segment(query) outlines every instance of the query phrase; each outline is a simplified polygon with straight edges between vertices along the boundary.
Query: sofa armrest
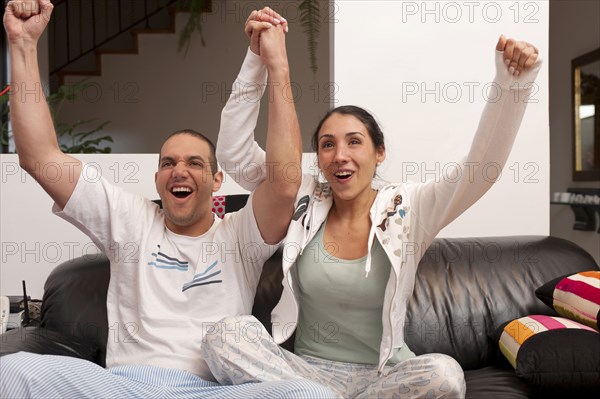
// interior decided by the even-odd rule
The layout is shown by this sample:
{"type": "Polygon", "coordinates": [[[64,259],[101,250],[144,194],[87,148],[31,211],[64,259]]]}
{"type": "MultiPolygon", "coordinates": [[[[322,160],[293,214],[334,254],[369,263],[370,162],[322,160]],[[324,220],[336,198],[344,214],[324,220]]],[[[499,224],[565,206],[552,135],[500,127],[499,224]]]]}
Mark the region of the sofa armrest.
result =
{"type": "Polygon", "coordinates": [[[84,359],[102,365],[99,357],[100,349],[95,345],[89,341],[85,341],[73,336],[64,334],[50,329],[39,327],[22,327],[6,331],[6,332],[0,336],[0,356],[2,356],[22,351],[39,354],[60,355],[74,357],[84,359]]]}

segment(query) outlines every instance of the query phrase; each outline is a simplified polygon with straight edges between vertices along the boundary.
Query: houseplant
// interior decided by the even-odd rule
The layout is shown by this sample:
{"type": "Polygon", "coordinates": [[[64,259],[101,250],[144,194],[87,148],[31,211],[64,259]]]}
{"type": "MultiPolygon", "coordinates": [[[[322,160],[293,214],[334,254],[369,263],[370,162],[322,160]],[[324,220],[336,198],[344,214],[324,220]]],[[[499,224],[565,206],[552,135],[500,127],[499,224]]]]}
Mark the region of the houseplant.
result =
{"type": "MultiPolygon", "coordinates": [[[[94,119],[84,120],[78,120],[72,123],[57,122],[57,115],[65,101],[74,101],[79,93],[86,88],[87,82],[84,80],[73,84],[60,86],[56,92],[46,96],[52,118],[55,124],[55,128],[60,148],[64,153],[111,153],[111,147],[106,146],[107,142],[113,142],[112,136],[106,135],[95,138],[95,133],[99,132],[109,123],[108,121],[96,124],[94,119]]],[[[4,148],[8,147],[10,133],[9,118],[10,111],[9,102],[9,94],[0,97],[0,116],[2,121],[2,125],[0,129],[0,135],[1,143],[4,148]]]]}

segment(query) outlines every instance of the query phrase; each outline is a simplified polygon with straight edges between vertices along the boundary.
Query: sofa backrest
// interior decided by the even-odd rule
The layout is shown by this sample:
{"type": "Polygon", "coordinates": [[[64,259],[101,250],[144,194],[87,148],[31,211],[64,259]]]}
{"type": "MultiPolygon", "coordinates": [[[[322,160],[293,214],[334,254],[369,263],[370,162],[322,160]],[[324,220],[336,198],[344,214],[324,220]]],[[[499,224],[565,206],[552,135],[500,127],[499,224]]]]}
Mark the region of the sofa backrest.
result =
{"type": "MultiPolygon", "coordinates": [[[[435,239],[424,255],[419,265],[414,292],[408,306],[405,330],[405,341],[416,354],[431,353],[444,353],[456,358],[464,369],[474,369],[493,364],[499,359],[497,336],[499,327],[510,320],[532,314],[555,314],[552,310],[535,297],[535,290],[545,283],[559,276],[586,270],[595,270],[599,267],[588,253],[571,242],[553,237],[525,236],[435,239]]],[[[265,265],[255,299],[253,314],[270,330],[270,313],[280,297],[282,289],[281,252],[277,252],[265,265]]],[[[293,351],[293,337],[282,346],[293,351]]]]}
{"type": "Polygon", "coordinates": [[[483,367],[495,363],[499,357],[498,344],[498,328],[508,321],[531,314],[556,314],[535,296],[535,290],[545,283],[559,276],[586,270],[595,270],[599,267],[588,253],[571,242],[553,237],[525,236],[436,239],[427,251],[419,265],[414,293],[409,303],[405,330],[406,342],[415,353],[445,353],[452,356],[467,370],[483,367]]]}
{"type": "MultiPolygon", "coordinates": [[[[578,246],[568,241],[551,237],[513,237],[496,238],[436,239],[426,253],[419,266],[414,293],[409,303],[405,333],[406,342],[415,353],[445,353],[456,358],[465,369],[480,368],[494,363],[498,357],[497,344],[493,337],[501,324],[516,318],[531,314],[554,314],[551,310],[535,297],[535,289],[556,277],[580,271],[599,269],[592,257],[578,246]]],[[[46,282],[42,308],[42,326],[66,335],[73,335],[98,347],[97,363],[104,365],[106,342],[109,328],[106,315],[106,296],[109,278],[109,261],[103,256],[79,258],[62,264],[53,270],[46,282]]],[[[256,294],[253,313],[270,331],[270,314],[282,292],[281,252],[277,252],[265,265],[256,294]]],[[[287,349],[293,349],[293,339],[287,342],[287,349]]]]}
{"type": "Polygon", "coordinates": [[[60,337],[66,337],[73,336],[80,339],[81,343],[89,343],[90,348],[95,348],[96,359],[90,359],[105,367],[106,345],[108,334],[108,326],[106,305],[108,285],[110,278],[110,265],[108,259],[103,255],[92,255],[78,258],[63,263],[55,268],[47,278],[44,288],[40,325],[45,329],[57,332],[60,337]]]}

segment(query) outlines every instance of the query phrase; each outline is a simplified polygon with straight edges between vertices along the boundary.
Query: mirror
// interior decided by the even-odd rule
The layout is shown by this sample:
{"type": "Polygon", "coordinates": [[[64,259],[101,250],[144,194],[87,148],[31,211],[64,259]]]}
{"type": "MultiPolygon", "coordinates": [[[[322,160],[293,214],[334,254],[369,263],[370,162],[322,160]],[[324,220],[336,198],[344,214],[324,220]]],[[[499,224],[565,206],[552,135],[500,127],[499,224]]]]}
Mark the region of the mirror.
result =
{"type": "Polygon", "coordinates": [[[574,127],[573,156],[573,181],[587,181],[600,180],[600,48],[572,60],[573,116],[574,127]]]}

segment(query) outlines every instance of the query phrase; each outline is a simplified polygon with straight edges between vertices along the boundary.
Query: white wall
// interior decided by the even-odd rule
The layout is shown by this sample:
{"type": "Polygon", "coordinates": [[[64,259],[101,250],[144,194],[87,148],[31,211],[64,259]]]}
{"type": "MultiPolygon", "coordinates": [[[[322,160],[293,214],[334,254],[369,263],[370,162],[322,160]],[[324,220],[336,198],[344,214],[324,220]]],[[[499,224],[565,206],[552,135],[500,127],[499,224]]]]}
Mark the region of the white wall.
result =
{"type": "MultiPolygon", "coordinates": [[[[54,267],[63,262],[83,255],[97,253],[97,249],[87,237],[73,226],[51,213],[53,201],[30,176],[19,167],[17,154],[2,154],[0,158],[0,172],[2,189],[0,193],[0,233],[1,241],[0,292],[4,295],[17,295],[22,293],[21,280],[27,281],[28,293],[34,298],[41,298],[46,277],[54,267]]],[[[77,155],[77,158],[90,162],[96,162],[100,167],[103,176],[113,182],[150,198],[158,198],[153,183],[152,173],[156,169],[157,155],[139,155],[134,158],[126,155],[77,155]]]]}
{"type": "MultiPolygon", "coordinates": [[[[338,90],[336,98],[339,104],[356,104],[371,110],[381,122],[387,141],[387,160],[383,163],[382,174],[388,180],[424,180],[428,171],[443,170],[445,163],[458,160],[467,152],[485,102],[483,87],[494,77],[494,49],[500,34],[534,43],[544,58],[548,57],[548,2],[541,2],[347,1],[336,1],[335,6],[335,80],[338,90]],[[418,88],[418,94],[402,97],[403,88],[418,88]],[[406,172],[415,165],[419,173],[411,176],[406,172]],[[475,87],[471,97],[469,87],[475,87]]],[[[513,150],[501,179],[475,206],[441,232],[441,236],[482,236],[534,234],[548,235],[549,231],[548,211],[549,207],[548,68],[547,61],[537,79],[539,90],[534,97],[538,102],[529,105],[513,150]]]]}

